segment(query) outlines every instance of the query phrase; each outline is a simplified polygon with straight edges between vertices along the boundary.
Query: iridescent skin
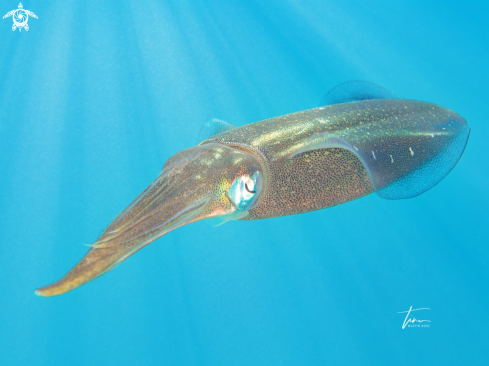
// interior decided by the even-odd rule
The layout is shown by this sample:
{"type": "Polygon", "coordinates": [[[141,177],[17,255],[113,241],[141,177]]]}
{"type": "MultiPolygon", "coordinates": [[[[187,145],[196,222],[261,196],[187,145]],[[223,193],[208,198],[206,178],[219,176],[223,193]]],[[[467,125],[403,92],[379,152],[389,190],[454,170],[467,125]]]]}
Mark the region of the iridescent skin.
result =
{"type": "Polygon", "coordinates": [[[278,117],[225,131],[206,140],[197,146],[178,153],[167,161],[159,177],[124,211],[109,226],[81,261],[59,281],[36,291],[40,296],[53,296],[67,292],[109,271],[135,252],[164,234],[179,227],[199,220],[226,215],[246,220],[261,219],[313,211],[346,202],[376,191],[385,198],[406,198],[419,194],[433,186],[447,174],[459,159],[468,137],[469,130],[464,119],[452,111],[429,103],[405,100],[381,99],[326,106],[278,117]],[[264,178],[256,199],[243,215],[230,200],[227,193],[234,180],[245,174],[251,176],[257,172],[264,178]]]}
{"type": "MultiPolygon", "coordinates": [[[[435,157],[456,137],[460,137],[460,154],[454,160],[454,165],[458,160],[466,144],[469,132],[466,122],[461,116],[445,108],[429,103],[409,100],[391,99],[382,99],[332,105],[294,113],[251,124],[222,133],[202,143],[218,142],[259,155],[267,168],[266,192],[259,205],[250,210],[250,216],[244,219],[259,219],[301,213],[328,207],[358,198],[374,191],[385,192],[387,188],[395,182],[402,183],[402,179],[435,157]],[[347,140],[354,146],[367,150],[362,163],[356,155],[350,151],[336,148],[320,149],[313,136],[327,134],[347,140]],[[303,147],[309,143],[313,145],[308,149],[303,147]],[[302,149],[307,151],[297,155],[302,149]],[[370,176],[365,166],[369,166],[370,176]]],[[[404,197],[382,195],[386,198],[407,198],[418,194],[408,194],[404,197]]],[[[411,182],[413,186],[421,183],[411,182]]],[[[445,168],[451,170],[452,166],[445,168]]]]}

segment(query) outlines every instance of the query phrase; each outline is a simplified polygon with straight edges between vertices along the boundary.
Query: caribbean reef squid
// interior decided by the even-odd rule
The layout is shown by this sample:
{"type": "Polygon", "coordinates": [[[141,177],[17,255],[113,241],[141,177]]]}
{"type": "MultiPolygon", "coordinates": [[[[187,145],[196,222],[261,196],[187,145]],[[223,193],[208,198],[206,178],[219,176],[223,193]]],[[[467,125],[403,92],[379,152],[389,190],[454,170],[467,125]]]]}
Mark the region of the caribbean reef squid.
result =
{"type": "Polygon", "coordinates": [[[396,98],[385,89],[366,82],[347,82],[329,91],[319,107],[237,127],[219,120],[212,120],[205,123],[200,133],[200,142],[197,146],[178,152],[167,160],[160,174],[105,230],[80,262],[61,279],[53,284],[36,290],[36,295],[53,296],[67,292],[109,271],[140,249],[174,229],[201,220],[214,218],[220,224],[232,220],[256,220],[304,213],[344,203],[375,192],[384,199],[402,199],[414,197],[430,189],[442,180],[458,162],[466,146],[470,131],[465,120],[455,112],[431,103],[396,98]]]}

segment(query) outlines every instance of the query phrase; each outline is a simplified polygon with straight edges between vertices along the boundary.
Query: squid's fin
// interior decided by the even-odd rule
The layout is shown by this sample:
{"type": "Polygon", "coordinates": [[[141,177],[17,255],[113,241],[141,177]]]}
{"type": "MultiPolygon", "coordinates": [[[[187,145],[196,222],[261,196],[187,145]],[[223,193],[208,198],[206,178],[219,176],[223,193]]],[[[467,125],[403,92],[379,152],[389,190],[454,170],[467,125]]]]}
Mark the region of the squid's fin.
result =
{"type": "Polygon", "coordinates": [[[373,83],[365,81],[350,81],[339,84],[328,91],[320,102],[319,106],[323,106],[357,101],[377,99],[396,99],[395,95],[386,89],[373,83]]]}
{"type": "Polygon", "coordinates": [[[199,132],[197,140],[197,145],[204,141],[216,135],[229,130],[236,128],[237,127],[224,121],[217,119],[212,119],[205,122],[201,128],[200,132],[199,132]]]}

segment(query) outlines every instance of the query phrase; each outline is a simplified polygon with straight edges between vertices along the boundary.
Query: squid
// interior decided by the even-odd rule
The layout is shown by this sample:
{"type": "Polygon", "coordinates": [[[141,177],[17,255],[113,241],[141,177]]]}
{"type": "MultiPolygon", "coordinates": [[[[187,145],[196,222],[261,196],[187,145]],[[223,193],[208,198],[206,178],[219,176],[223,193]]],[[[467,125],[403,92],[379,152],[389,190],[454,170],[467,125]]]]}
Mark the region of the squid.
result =
{"type": "Polygon", "coordinates": [[[63,294],[88,282],[111,270],[137,251],[174,229],[203,219],[213,219],[218,225],[233,220],[256,220],[310,212],[348,202],[374,192],[384,199],[404,199],[417,196],[435,186],[454,168],[463,153],[469,138],[470,131],[464,118],[450,110],[431,103],[397,98],[386,90],[374,84],[358,81],[341,84],[327,93],[319,107],[273,118],[238,127],[216,119],[206,122],[200,132],[197,146],[178,152],[167,160],[160,174],[103,232],[79,263],[58,281],[35,291],[39,296],[53,296],[63,294]]]}

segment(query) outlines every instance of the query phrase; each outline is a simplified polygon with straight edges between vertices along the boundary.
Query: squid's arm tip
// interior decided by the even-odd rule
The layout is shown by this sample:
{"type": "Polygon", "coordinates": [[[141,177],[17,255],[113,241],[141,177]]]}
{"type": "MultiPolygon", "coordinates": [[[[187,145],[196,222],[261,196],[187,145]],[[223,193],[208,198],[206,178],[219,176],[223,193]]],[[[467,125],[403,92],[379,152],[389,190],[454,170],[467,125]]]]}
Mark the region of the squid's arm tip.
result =
{"type": "Polygon", "coordinates": [[[63,294],[64,293],[70,290],[68,289],[63,289],[55,283],[56,284],[54,284],[37,289],[34,292],[34,294],[40,297],[50,297],[63,294]]]}
{"type": "Polygon", "coordinates": [[[140,242],[136,241],[135,243],[114,245],[110,247],[98,248],[92,247],[86,254],[79,263],[72,268],[66,275],[56,282],[44,287],[35,290],[36,295],[44,297],[56,296],[70,291],[102,275],[115,267],[143,246],[140,242]]]}

